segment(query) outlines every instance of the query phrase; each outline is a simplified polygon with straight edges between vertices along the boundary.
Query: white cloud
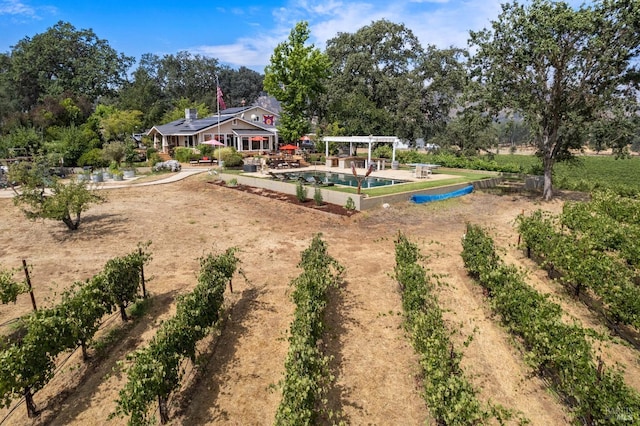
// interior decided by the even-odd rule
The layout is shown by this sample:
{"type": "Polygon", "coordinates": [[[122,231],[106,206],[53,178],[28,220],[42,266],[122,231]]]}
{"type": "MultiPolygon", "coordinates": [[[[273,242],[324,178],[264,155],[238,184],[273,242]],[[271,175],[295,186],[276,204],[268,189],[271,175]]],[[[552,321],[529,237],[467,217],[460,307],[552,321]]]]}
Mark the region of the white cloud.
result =
{"type": "Polygon", "coordinates": [[[14,15],[31,16],[35,16],[35,9],[18,0],[4,0],[0,2],[0,15],[14,15]]]}
{"type": "Polygon", "coordinates": [[[189,49],[192,53],[196,53],[211,57],[217,58],[221,63],[225,63],[235,67],[242,66],[249,68],[261,73],[264,73],[264,66],[269,63],[271,55],[275,47],[281,40],[271,39],[261,37],[253,39],[249,38],[238,39],[235,43],[223,45],[201,46],[189,49]]]}
{"type": "MultiPolygon", "coordinates": [[[[342,32],[353,33],[377,20],[384,19],[396,23],[403,24],[417,36],[423,46],[433,45],[442,49],[452,46],[466,48],[470,30],[476,31],[490,27],[490,21],[496,19],[501,11],[501,4],[506,0],[399,0],[393,3],[383,0],[361,0],[357,1],[327,0],[291,0],[284,6],[272,10],[273,27],[267,31],[257,32],[252,38],[244,37],[232,44],[198,47],[197,51],[217,58],[222,62],[237,66],[243,65],[259,71],[267,64],[276,45],[286,40],[291,30],[297,22],[304,21],[309,22],[311,33],[310,43],[321,49],[325,49],[327,41],[342,32]]],[[[571,4],[581,2],[583,0],[569,0],[571,4]]]]}

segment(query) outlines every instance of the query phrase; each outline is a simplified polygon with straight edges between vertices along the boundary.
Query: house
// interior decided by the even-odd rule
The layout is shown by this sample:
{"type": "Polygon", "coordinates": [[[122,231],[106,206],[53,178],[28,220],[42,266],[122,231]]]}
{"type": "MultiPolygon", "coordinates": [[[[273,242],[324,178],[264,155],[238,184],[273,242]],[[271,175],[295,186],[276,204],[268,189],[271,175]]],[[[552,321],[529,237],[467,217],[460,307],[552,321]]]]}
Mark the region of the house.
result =
{"type": "Polygon", "coordinates": [[[179,147],[195,148],[206,141],[217,140],[229,147],[233,147],[240,153],[255,153],[265,151],[274,151],[278,144],[278,137],[276,127],[279,118],[278,114],[257,105],[224,109],[215,115],[203,118],[198,118],[196,109],[186,109],[184,118],[165,124],[153,126],[146,134],[153,138],[153,147],[161,152],[167,153],[179,147]]]}

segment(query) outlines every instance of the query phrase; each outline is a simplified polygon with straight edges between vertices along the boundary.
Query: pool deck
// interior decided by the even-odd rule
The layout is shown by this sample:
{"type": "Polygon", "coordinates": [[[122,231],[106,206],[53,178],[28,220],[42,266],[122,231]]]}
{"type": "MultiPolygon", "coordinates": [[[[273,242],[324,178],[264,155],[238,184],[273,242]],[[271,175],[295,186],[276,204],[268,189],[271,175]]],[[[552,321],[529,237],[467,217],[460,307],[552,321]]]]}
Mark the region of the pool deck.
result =
{"type": "MultiPolygon", "coordinates": [[[[456,176],[438,172],[433,173],[427,177],[416,177],[413,170],[385,168],[387,169],[374,171],[369,175],[372,177],[409,181],[442,180],[451,178],[456,176]]],[[[273,172],[274,174],[283,173],[287,173],[292,174],[304,172],[326,172],[352,175],[351,169],[338,168],[334,167],[328,167],[324,165],[285,169],[267,169],[264,173],[260,171],[248,173],[243,173],[243,176],[248,176],[262,178],[270,178],[268,172],[273,172]]],[[[359,176],[364,176],[366,169],[360,168],[355,170],[359,176]]]]}
{"type": "MultiPolygon", "coordinates": [[[[320,187],[325,202],[344,206],[350,197],[358,211],[367,210],[384,205],[409,201],[412,194],[433,194],[444,193],[462,188],[469,185],[468,183],[459,184],[447,185],[426,189],[401,192],[389,195],[371,197],[366,194],[356,194],[332,190],[332,188],[320,187]]],[[[258,188],[262,188],[290,194],[296,194],[296,186],[293,181],[280,181],[271,177],[268,172],[279,173],[323,172],[342,173],[352,175],[351,169],[343,169],[321,165],[279,170],[268,169],[263,172],[246,172],[239,175],[235,174],[225,174],[224,171],[219,171],[219,178],[225,180],[236,179],[238,183],[244,184],[258,188]]],[[[457,176],[446,174],[446,170],[441,169],[434,173],[422,178],[416,177],[412,170],[402,169],[384,169],[386,170],[375,171],[370,174],[371,177],[385,178],[410,182],[446,180],[457,176]]],[[[366,169],[356,169],[358,176],[364,176],[366,169]]]]}

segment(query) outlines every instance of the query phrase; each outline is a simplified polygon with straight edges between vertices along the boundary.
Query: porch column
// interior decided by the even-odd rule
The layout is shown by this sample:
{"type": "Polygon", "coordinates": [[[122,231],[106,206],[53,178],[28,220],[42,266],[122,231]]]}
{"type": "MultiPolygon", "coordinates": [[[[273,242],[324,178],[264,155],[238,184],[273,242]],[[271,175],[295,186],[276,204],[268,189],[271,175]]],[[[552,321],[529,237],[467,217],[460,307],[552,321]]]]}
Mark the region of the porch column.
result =
{"type": "Polygon", "coordinates": [[[164,135],[162,135],[162,151],[163,153],[167,153],[168,151],[168,146],[167,137],[164,135]]]}

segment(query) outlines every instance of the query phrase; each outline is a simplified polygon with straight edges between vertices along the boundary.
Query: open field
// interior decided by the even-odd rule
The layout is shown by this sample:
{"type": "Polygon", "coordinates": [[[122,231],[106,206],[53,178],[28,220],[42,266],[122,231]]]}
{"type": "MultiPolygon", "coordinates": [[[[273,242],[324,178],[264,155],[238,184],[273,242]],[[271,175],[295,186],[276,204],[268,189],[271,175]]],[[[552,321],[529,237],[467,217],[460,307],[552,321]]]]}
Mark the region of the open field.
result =
{"type": "MultiPolygon", "coordinates": [[[[402,329],[400,292],[392,277],[394,262],[394,236],[401,231],[418,244],[432,273],[443,274],[447,286],[439,288],[439,297],[449,323],[463,331],[451,337],[464,352],[463,367],[480,393],[480,398],[521,411],[534,425],[570,425],[571,414],[530,370],[509,334],[501,328],[481,290],[464,272],[460,241],[467,222],[483,224],[494,234],[497,243],[506,250],[506,261],[530,268],[532,285],[561,303],[568,317],[604,333],[604,328],[589,310],[564,293],[515,248],[517,236],[512,223],[517,214],[542,208],[558,213],[568,193],[548,203],[518,195],[501,196],[479,193],[428,205],[396,204],[389,208],[362,212],[351,217],[335,216],[208,183],[211,176],[201,175],[164,185],[107,190],[108,202],[86,211],[80,230],[71,234],[59,222],[27,222],[10,199],[0,199],[0,265],[17,268],[26,258],[40,306],[52,304],[65,286],[99,272],[109,258],[130,253],[139,242],[150,240],[153,258],[144,273],[153,279],[146,285],[154,297],[150,310],[135,325],[127,327],[102,362],[85,367],[76,352],[52,382],[34,396],[42,413],[39,419],[29,420],[23,405],[7,420],[6,425],[122,425],[125,419],[106,420],[127,377],[116,366],[128,353],[151,339],[161,320],[172,315],[176,296],[195,287],[199,256],[236,245],[247,280],[239,277],[233,280],[234,294],[227,291],[228,315],[220,335],[208,340],[202,375],[189,375],[185,389],[172,400],[172,424],[201,425],[272,425],[280,398],[278,387],[288,346],[286,337],[293,310],[289,282],[301,271],[295,267],[314,234],[321,232],[331,255],[346,267],[345,283],[331,295],[326,343],[336,381],[329,394],[329,406],[341,413],[348,424],[433,424],[421,395],[418,361],[402,329]],[[475,335],[468,348],[461,347],[468,334],[475,335]]],[[[615,340],[602,350],[606,359],[626,365],[625,379],[633,387],[640,390],[640,366],[637,352],[615,340]]],[[[0,323],[30,311],[29,296],[22,296],[16,305],[0,305],[0,323]]],[[[111,326],[121,327],[118,319],[111,326]]],[[[1,419],[8,410],[0,410],[1,419]]]]}

